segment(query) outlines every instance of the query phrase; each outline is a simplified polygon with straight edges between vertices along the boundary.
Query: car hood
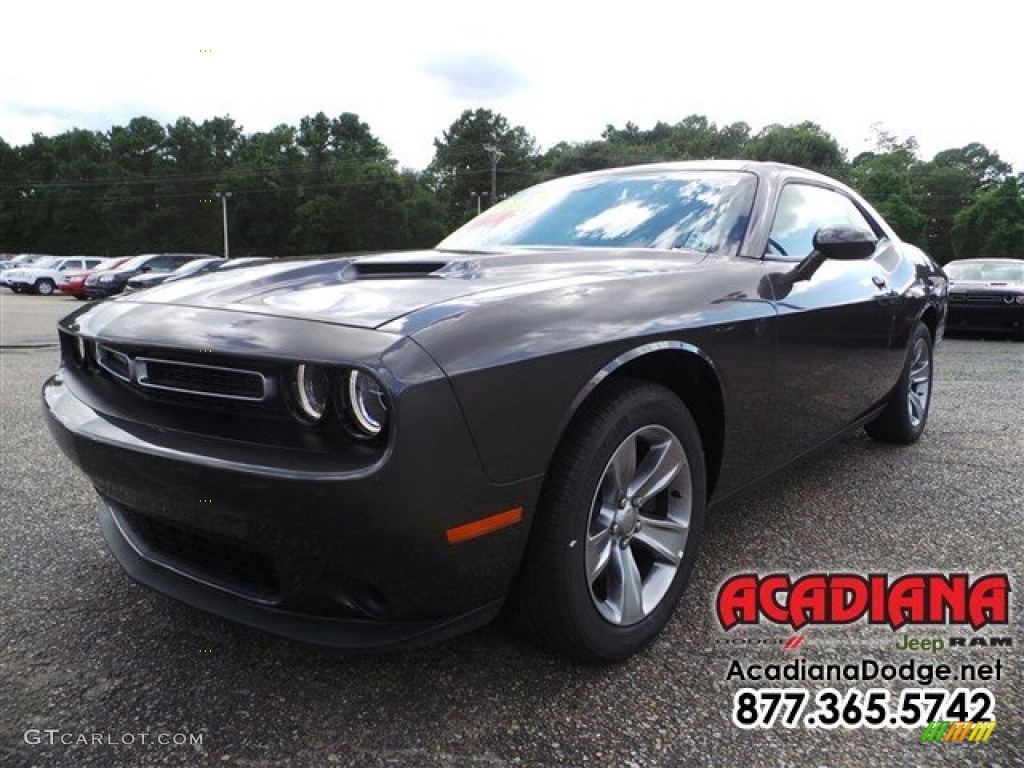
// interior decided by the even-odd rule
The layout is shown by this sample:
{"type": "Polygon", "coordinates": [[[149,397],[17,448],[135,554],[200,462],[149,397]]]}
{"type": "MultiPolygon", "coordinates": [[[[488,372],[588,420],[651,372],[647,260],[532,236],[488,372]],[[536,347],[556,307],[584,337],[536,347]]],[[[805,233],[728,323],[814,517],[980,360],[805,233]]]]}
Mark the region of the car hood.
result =
{"type": "Polygon", "coordinates": [[[171,273],[163,273],[153,274],[143,273],[130,278],[129,282],[136,285],[142,285],[157,284],[167,280],[170,276],[171,273]]]}
{"type": "Polygon", "coordinates": [[[977,291],[982,290],[1005,291],[1006,289],[1015,290],[1024,290],[1024,281],[1010,280],[998,280],[994,281],[982,280],[949,280],[949,292],[977,291]]]}
{"type": "Polygon", "coordinates": [[[445,316],[445,308],[458,312],[467,298],[489,295],[496,301],[561,285],[620,278],[624,276],[694,269],[707,255],[688,251],[529,248],[513,251],[474,253],[426,251],[338,258],[288,260],[203,275],[187,280],[175,281],[115,301],[231,310],[290,317],[300,317],[363,328],[376,328],[410,314],[431,308],[437,320],[445,316]]]}

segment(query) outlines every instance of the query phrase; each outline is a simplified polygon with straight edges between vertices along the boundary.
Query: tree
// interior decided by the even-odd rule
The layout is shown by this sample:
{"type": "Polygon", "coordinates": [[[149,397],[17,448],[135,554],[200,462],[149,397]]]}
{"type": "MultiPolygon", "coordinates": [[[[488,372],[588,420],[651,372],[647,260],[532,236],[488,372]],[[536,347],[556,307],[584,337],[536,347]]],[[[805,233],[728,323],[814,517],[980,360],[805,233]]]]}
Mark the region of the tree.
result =
{"type": "Polygon", "coordinates": [[[758,160],[786,163],[817,171],[840,179],[845,176],[846,168],[845,153],[835,138],[813,122],[806,121],[797,125],[768,125],[747,143],[744,151],[746,157],[758,160]]]}
{"type": "Polygon", "coordinates": [[[434,187],[444,205],[449,226],[456,226],[469,219],[476,211],[476,196],[487,193],[487,205],[493,205],[495,201],[489,199],[492,174],[492,154],[485,146],[495,147],[501,152],[496,174],[498,198],[503,198],[531,185],[536,179],[536,141],[522,126],[511,126],[505,117],[486,109],[478,109],[474,111],[467,110],[434,142],[435,154],[428,170],[432,177],[434,187]]]}
{"type": "Polygon", "coordinates": [[[282,123],[268,132],[259,132],[244,138],[236,153],[228,182],[235,193],[232,219],[235,248],[239,253],[266,256],[290,254],[298,252],[292,233],[297,225],[296,212],[297,191],[302,181],[302,155],[296,142],[297,129],[282,123]]]}
{"type": "Polygon", "coordinates": [[[927,243],[928,217],[920,208],[919,192],[911,172],[918,164],[916,139],[912,137],[902,140],[875,125],[876,144],[875,151],[862,153],[855,158],[848,171],[848,177],[851,183],[879,212],[903,239],[924,247],[927,243]]]}
{"type": "Polygon", "coordinates": [[[387,148],[356,115],[348,112],[329,120],[323,112],[302,119],[296,141],[302,163],[301,180],[297,191],[299,199],[290,236],[300,252],[335,252],[403,247],[406,233],[402,182],[387,148]]]}
{"type": "Polygon", "coordinates": [[[956,215],[952,229],[953,250],[957,258],[986,257],[1024,257],[1024,201],[1016,178],[1010,176],[997,186],[985,192],[970,206],[956,215]]]}
{"type": "Polygon", "coordinates": [[[633,156],[629,163],[720,158],[736,158],[742,156],[750,139],[750,126],[743,122],[733,123],[720,129],[704,115],[692,114],[674,125],[659,121],[650,130],[643,130],[631,122],[627,122],[623,129],[607,126],[601,137],[613,147],[632,150],[633,156]]]}
{"type": "Polygon", "coordinates": [[[941,264],[946,263],[954,258],[951,236],[955,215],[973,203],[976,195],[976,184],[964,169],[955,166],[938,164],[932,161],[919,164],[910,170],[913,183],[918,192],[918,207],[926,217],[924,249],[941,264]]]}
{"type": "Polygon", "coordinates": [[[973,182],[976,191],[988,189],[999,184],[1013,173],[1011,166],[1000,159],[997,153],[992,152],[982,144],[974,142],[959,148],[943,150],[934,156],[933,163],[938,166],[954,168],[963,171],[973,182]]]}

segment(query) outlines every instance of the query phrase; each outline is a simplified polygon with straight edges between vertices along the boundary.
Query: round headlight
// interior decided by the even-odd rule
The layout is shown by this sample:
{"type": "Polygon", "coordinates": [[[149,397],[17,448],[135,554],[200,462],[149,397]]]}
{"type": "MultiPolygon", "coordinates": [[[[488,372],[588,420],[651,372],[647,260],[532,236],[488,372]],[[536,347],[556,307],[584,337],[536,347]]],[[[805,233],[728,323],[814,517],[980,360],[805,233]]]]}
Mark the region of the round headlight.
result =
{"type": "Polygon", "coordinates": [[[326,411],[330,398],[330,380],[326,371],[316,366],[301,364],[296,367],[295,376],[295,385],[296,399],[300,415],[306,419],[315,422],[320,421],[326,411]]]}
{"type": "Polygon", "coordinates": [[[1016,303],[1019,304],[1024,305],[1024,294],[1020,294],[1022,295],[1017,295],[1015,299],[1016,303]]]}
{"type": "Polygon", "coordinates": [[[383,386],[371,375],[361,371],[351,371],[348,378],[346,397],[347,405],[354,425],[359,432],[368,437],[375,437],[381,433],[387,420],[387,406],[383,386]]]}

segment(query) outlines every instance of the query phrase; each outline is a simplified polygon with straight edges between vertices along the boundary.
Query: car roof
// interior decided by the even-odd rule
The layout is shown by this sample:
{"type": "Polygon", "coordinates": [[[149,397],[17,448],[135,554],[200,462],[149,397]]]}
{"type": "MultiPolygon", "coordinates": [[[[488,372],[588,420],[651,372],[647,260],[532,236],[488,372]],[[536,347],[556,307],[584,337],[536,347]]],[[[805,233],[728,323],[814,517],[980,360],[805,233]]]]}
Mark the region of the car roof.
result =
{"type": "Polygon", "coordinates": [[[577,175],[588,177],[609,177],[633,175],[641,173],[651,173],[681,171],[708,170],[718,171],[749,172],[762,176],[775,176],[798,177],[825,182],[835,185],[844,186],[841,182],[825,175],[803,168],[778,162],[728,159],[712,159],[710,160],[678,161],[646,164],[599,170],[577,175]]]}
{"type": "Polygon", "coordinates": [[[1019,258],[997,257],[975,257],[977,258],[959,259],[947,262],[946,266],[954,264],[967,264],[990,263],[1001,263],[1017,265],[1024,263],[1024,259],[1019,258]]]}

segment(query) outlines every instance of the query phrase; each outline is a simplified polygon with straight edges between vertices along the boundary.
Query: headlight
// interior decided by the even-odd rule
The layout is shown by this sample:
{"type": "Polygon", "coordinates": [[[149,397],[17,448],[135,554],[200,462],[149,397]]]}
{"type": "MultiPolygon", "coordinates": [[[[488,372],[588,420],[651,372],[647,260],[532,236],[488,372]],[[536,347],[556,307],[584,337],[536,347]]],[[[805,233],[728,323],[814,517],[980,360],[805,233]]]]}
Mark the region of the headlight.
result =
{"type": "Polygon", "coordinates": [[[97,282],[102,283],[110,283],[115,281],[115,275],[102,275],[97,278],[97,282]]]}
{"type": "Polygon", "coordinates": [[[1016,303],[1022,305],[1024,305],[1024,294],[1020,295],[1017,295],[1015,299],[1016,303]]]}
{"type": "Polygon", "coordinates": [[[384,388],[373,375],[360,371],[354,370],[349,373],[345,393],[345,405],[353,426],[359,433],[366,437],[376,437],[382,432],[386,423],[388,412],[384,388]]]}
{"type": "Polygon", "coordinates": [[[296,400],[301,417],[313,422],[318,422],[323,418],[330,400],[331,385],[329,376],[324,369],[311,365],[301,364],[296,367],[295,376],[295,386],[296,400]]]}

